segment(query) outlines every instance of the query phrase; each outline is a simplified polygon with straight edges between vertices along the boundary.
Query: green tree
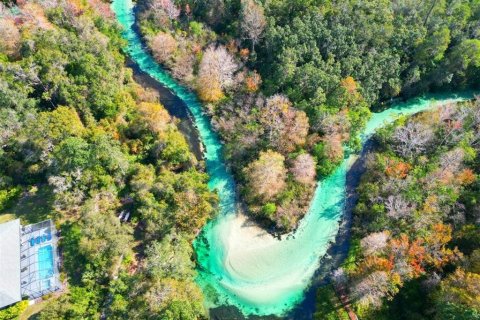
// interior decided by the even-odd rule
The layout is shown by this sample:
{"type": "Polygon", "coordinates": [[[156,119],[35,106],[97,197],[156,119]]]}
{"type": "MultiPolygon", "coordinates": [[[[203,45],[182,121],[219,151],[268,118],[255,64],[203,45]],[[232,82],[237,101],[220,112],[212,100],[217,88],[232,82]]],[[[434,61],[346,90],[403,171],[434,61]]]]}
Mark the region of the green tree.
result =
{"type": "Polygon", "coordinates": [[[146,268],[151,276],[158,279],[166,278],[185,279],[192,279],[194,275],[194,263],[192,260],[193,251],[191,246],[186,239],[181,236],[181,235],[169,234],[159,242],[155,242],[148,247],[145,252],[147,256],[145,263],[146,263],[146,268]]]}

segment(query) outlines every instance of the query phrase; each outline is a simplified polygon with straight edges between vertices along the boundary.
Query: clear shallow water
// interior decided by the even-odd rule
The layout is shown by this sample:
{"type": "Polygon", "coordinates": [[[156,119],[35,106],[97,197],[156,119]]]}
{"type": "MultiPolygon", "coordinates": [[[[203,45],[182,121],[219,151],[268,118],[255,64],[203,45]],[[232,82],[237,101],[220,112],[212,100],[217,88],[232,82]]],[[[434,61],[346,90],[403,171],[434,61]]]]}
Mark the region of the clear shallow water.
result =
{"type": "MultiPolygon", "coordinates": [[[[207,297],[207,302],[210,307],[229,304],[237,307],[245,314],[266,315],[270,314],[283,315],[301,301],[314,273],[338,231],[345,201],[346,173],[355,158],[354,154],[345,159],[333,174],[318,183],[309,210],[294,233],[286,235],[278,240],[254,227],[247,227],[244,219],[236,214],[236,197],[234,179],[226,168],[222,154],[222,146],[217,135],[212,129],[208,117],[202,113],[202,107],[195,94],[179,84],[155,62],[143,46],[140,38],[133,28],[135,19],[131,0],[113,0],[112,8],[124,30],[123,36],[128,42],[127,52],[140,68],[172,91],[185,102],[192,114],[202,140],[206,148],[205,154],[207,171],[210,176],[209,187],[218,191],[220,200],[220,213],[218,217],[206,225],[194,244],[199,266],[198,282],[207,297]]],[[[400,114],[411,114],[431,108],[437,104],[451,102],[471,98],[472,94],[432,96],[397,104],[382,112],[373,114],[362,136],[363,143],[380,127],[392,121],[400,114]]]]}

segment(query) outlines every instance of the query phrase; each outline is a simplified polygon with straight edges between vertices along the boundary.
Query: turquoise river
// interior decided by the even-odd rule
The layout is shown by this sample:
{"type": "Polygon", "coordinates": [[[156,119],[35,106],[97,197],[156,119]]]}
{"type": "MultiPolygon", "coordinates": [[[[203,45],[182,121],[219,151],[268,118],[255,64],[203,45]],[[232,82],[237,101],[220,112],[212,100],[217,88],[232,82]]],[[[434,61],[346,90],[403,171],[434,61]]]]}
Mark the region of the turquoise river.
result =
{"type": "MultiPolygon", "coordinates": [[[[197,281],[207,297],[207,307],[233,305],[237,307],[246,315],[281,315],[286,313],[302,300],[316,270],[339,229],[339,223],[344,209],[347,171],[355,159],[356,155],[351,155],[345,159],[333,174],[319,182],[307,213],[294,233],[285,235],[280,239],[275,238],[247,221],[243,215],[238,213],[234,180],[223,159],[222,145],[218,136],[211,126],[209,117],[202,112],[202,105],[193,92],[178,83],[159,65],[153,59],[143,45],[142,40],[134,28],[135,18],[133,10],[134,6],[131,0],[114,0],[112,6],[118,20],[123,27],[123,36],[128,42],[126,50],[133,61],[137,63],[140,69],[158,81],[185,102],[192,115],[201,140],[205,146],[206,169],[210,177],[209,187],[218,192],[220,201],[220,212],[218,217],[207,224],[194,244],[199,266],[197,281]]],[[[392,121],[401,114],[409,115],[438,105],[471,98],[470,94],[456,95],[430,96],[396,104],[382,112],[373,114],[362,136],[363,143],[380,127],[392,121]]]]}

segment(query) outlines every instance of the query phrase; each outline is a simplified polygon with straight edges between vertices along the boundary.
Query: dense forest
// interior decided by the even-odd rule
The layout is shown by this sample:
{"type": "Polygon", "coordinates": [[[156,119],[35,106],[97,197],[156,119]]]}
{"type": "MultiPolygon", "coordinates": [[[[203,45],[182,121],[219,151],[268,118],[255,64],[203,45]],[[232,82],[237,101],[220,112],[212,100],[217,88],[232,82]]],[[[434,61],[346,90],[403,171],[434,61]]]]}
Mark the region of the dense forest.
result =
{"type": "MultiPolygon", "coordinates": [[[[203,166],[190,152],[184,137],[177,129],[176,122],[158,102],[157,92],[141,88],[132,78],[132,70],[124,68],[125,58],[120,49],[124,44],[108,3],[92,0],[87,2],[74,1],[26,2],[0,5],[0,210],[0,219],[16,216],[26,223],[52,217],[61,233],[60,243],[63,262],[62,276],[67,285],[64,293],[44,305],[37,319],[98,319],[102,317],[130,319],[195,319],[205,317],[202,294],[193,280],[195,274],[191,242],[205,222],[216,213],[217,196],[208,190],[203,166]],[[130,222],[121,222],[117,217],[122,210],[131,212],[130,222]]],[[[0,313],[2,319],[11,319],[26,306],[23,302],[0,313]]]]}
{"type": "MultiPolygon", "coordinates": [[[[480,100],[456,105],[447,105],[437,110],[420,114],[410,119],[403,118],[377,133],[375,140],[377,147],[368,157],[366,164],[367,169],[358,188],[359,200],[356,206],[352,245],[350,255],[342,267],[334,272],[333,281],[338,290],[348,292],[352,306],[360,319],[480,319],[480,247],[479,208],[480,198],[479,185],[480,100]]],[[[331,305],[318,311],[318,319],[341,319],[331,305]]]]}
{"type": "Polygon", "coordinates": [[[291,0],[260,1],[248,0],[165,1],[146,0],[139,2],[139,27],[154,57],[178,79],[197,91],[226,145],[226,156],[240,186],[242,196],[248,207],[248,212],[279,232],[291,231],[305,212],[317,178],[329,175],[346,153],[359,148],[359,133],[365,124],[372,108],[379,107],[394,98],[403,98],[435,90],[459,90],[474,87],[479,84],[480,50],[480,3],[476,1],[435,0],[427,1],[372,1],[291,0]]]}

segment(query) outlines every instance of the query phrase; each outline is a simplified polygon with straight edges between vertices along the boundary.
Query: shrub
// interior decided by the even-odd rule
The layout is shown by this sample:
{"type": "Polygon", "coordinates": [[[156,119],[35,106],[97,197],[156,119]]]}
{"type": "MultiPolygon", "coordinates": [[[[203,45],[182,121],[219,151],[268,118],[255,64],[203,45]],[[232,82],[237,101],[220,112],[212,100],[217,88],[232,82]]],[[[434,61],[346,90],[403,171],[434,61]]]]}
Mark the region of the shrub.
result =
{"type": "Polygon", "coordinates": [[[8,190],[2,189],[4,190],[0,190],[0,211],[1,211],[8,207],[11,203],[14,200],[19,196],[21,192],[21,188],[19,187],[14,187],[8,190]]]}
{"type": "Polygon", "coordinates": [[[266,216],[268,217],[272,217],[272,216],[277,210],[277,208],[275,204],[270,202],[266,204],[265,204],[262,209],[262,213],[266,216]]]}
{"type": "Polygon", "coordinates": [[[0,310],[0,320],[6,320],[17,319],[22,312],[28,307],[28,300],[23,300],[2,310],[0,310]]]}

